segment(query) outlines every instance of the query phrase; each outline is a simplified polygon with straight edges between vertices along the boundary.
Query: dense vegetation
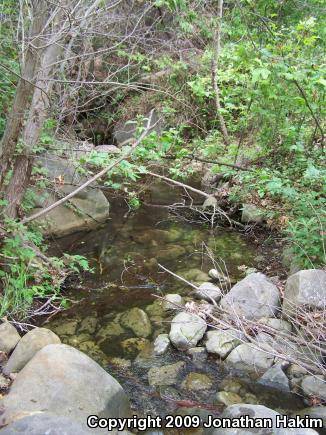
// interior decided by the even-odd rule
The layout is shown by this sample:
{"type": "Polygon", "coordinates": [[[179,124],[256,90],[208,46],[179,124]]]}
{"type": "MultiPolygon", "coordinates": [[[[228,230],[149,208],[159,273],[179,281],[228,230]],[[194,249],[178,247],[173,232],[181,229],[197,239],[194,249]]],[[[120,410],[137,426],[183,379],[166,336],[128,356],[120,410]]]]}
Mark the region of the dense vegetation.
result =
{"type": "MultiPolygon", "coordinates": [[[[2,0],[0,14],[0,73],[0,135],[4,137],[0,150],[2,162],[0,184],[2,195],[1,251],[3,300],[1,314],[26,313],[34,298],[57,294],[68,270],[89,267],[82,257],[44,260],[45,247],[38,228],[32,223],[28,230],[21,222],[33,205],[34,197],[30,187],[45,185],[42,169],[33,167],[33,156],[48,149],[57,149],[59,144],[87,140],[97,145],[109,142],[116,122],[133,118],[139,119],[139,136],[144,128],[142,119],[152,108],[164,118],[164,129],[160,134],[152,133],[136,148],[132,156],[115,167],[102,181],[106,186],[128,197],[131,207],[138,208],[141,199],[133,182],[148,172],[148,161],[167,167],[166,175],[186,182],[188,176],[196,171],[198,160],[220,162],[209,166],[213,172],[229,181],[226,194],[231,202],[256,204],[265,210],[268,226],[280,232],[289,241],[290,253],[301,267],[320,267],[325,263],[325,115],[326,65],[324,60],[326,33],[324,0],[247,0],[216,2],[196,2],[181,0],[158,0],[151,2],[120,2],[115,6],[108,1],[83,1],[77,12],[74,1],[67,2],[69,11],[61,10],[45,35],[30,48],[31,40],[26,36],[33,25],[33,12],[43,1],[32,1],[19,4],[13,0],[2,0]],[[16,116],[14,98],[22,89],[29,55],[35,64],[40,63],[47,74],[40,78],[35,71],[28,80],[44,93],[49,101],[38,111],[43,111],[34,140],[27,144],[23,126],[29,125],[28,110],[34,103],[33,86],[28,91],[18,132],[8,141],[9,114],[16,116]],[[45,52],[52,45],[60,45],[61,51],[46,65],[45,52]],[[22,176],[18,169],[23,157],[31,168],[22,176]],[[23,186],[20,198],[13,187],[23,186]],[[6,150],[10,141],[15,141],[12,150],[6,150]]],[[[93,174],[114,162],[116,156],[93,151],[79,161],[81,172],[93,174]]],[[[47,17],[51,15],[55,6],[48,4],[47,17]]],[[[131,148],[127,143],[125,153],[131,148]]]]}

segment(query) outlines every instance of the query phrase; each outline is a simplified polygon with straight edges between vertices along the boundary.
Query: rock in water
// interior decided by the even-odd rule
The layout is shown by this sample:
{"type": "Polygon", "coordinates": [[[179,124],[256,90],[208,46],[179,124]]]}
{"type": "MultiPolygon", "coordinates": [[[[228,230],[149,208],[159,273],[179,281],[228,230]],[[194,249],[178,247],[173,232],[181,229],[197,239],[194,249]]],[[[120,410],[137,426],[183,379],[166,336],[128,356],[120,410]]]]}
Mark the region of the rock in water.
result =
{"type": "Polygon", "coordinates": [[[158,335],[154,342],[154,351],[155,355],[162,355],[166,353],[170,345],[170,342],[168,334],[162,334],[158,335]]]}
{"type": "Polygon", "coordinates": [[[5,322],[0,325],[0,350],[1,352],[10,353],[15,347],[21,338],[17,331],[15,327],[8,322],[5,322]]]}
{"type": "Polygon", "coordinates": [[[195,295],[199,298],[203,299],[209,302],[213,301],[217,302],[221,299],[222,295],[221,291],[218,286],[214,285],[214,284],[209,282],[205,282],[199,286],[198,290],[196,290],[195,295]]]}
{"type": "Polygon", "coordinates": [[[3,400],[4,413],[2,415],[2,424],[8,424],[19,416],[42,411],[51,413],[60,416],[67,416],[79,422],[86,421],[87,416],[92,414],[104,417],[127,417],[130,413],[130,406],[126,395],[118,382],[95,362],[83,353],[67,345],[59,344],[51,344],[41,349],[34,357],[18,374],[12,385],[9,394],[3,400]]]}
{"type": "Polygon", "coordinates": [[[186,350],[192,347],[196,346],[199,341],[203,336],[207,328],[207,325],[205,321],[197,315],[185,312],[180,312],[182,313],[177,314],[172,321],[171,328],[169,336],[171,341],[176,348],[180,350],[186,350]]]}
{"type": "Polygon", "coordinates": [[[35,328],[27,333],[19,342],[13,352],[3,371],[7,376],[11,373],[20,371],[33,357],[38,351],[47,345],[52,344],[57,344],[61,343],[60,338],[50,330],[43,328],[35,328]]]}
{"type": "Polygon", "coordinates": [[[151,323],[146,312],[136,307],[129,310],[123,313],[120,319],[120,324],[124,327],[132,330],[137,337],[147,338],[152,332],[151,323]]]}
{"type": "Polygon", "coordinates": [[[283,306],[283,314],[293,314],[297,308],[301,308],[305,306],[312,308],[323,309],[325,308],[326,300],[326,272],[322,270],[309,269],[307,270],[302,270],[290,276],[287,280],[285,288],[283,306]]]}
{"type": "Polygon", "coordinates": [[[149,369],[148,376],[149,384],[152,386],[164,386],[175,385],[178,377],[182,370],[185,366],[185,362],[180,361],[176,363],[159,367],[153,367],[149,369]]]}
{"type": "Polygon", "coordinates": [[[279,292],[276,286],[262,273],[252,273],[235,285],[230,291],[221,301],[221,307],[231,314],[234,314],[245,317],[248,319],[258,319],[262,317],[271,317],[276,314],[279,309],[280,303],[279,292]]]}
{"type": "Polygon", "coordinates": [[[178,294],[168,294],[164,296],[163,307],[166,310],[175,310],[179,309],[179,306],[184,304],[183,298],[178,294]]]}

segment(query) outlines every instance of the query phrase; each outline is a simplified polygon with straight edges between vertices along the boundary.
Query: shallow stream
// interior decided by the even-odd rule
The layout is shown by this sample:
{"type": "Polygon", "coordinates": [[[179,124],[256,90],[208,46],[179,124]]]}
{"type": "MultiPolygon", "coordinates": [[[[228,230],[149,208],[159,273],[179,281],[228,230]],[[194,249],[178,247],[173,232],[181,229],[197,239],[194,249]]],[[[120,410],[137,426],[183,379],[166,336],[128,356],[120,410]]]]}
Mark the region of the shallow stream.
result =
{"type": "Polygon", "coordinates": [[[278,248],[268,239],[263,246],[259,242],[233,231],[222,228],[212,231],[207,227],[194,225],[171,217],[165,207],[145,206],[133,214],[126,214],[127,209],[123,201],[113,201],[110,221],[100,228],[90,232],[78,234],[52,242],[53,250],[85,255],[94,269],[94,273],[84,276],[80,285],[68,287],[66,297],[72,300],[72,307],[54,318],[45,326],[54,330],[65,343],[73,345],[88,354],[119,380],[130,398],[134,411],[142,415],[149,413],[153,415],[200,413],[218,414],[222,408],[216,399],[216,392],[223,390],[240,395],[245,403],[260,403],[277,410],[292,411],[303,407],[301,400],[294,395],[279,393],[258,385],[250,379],[245,379],[231,371],[215,358],[203,354],[193,355],[171,349],[163,356],[154,356],[152,343],[158,334],[169,332],[170,321],[175,313],[165,310],[159,297],[172,293],[181,294],[186,302],[192,299],[193,288],[159,269],[158,263],[190,281],[199,284],[207,280],[207,272],[213,266],[206,249],[211,250],[221,269],[234,282],[244,277],[247,268],[266,269],[278,255],[278,248]],[[145,337],[137,337],[133,331],[123,326],[122,315],[135,306],[146,312],[151,324],[151,332],[145,337]],[[180,361],[185,362],[175,380],[169,385],[158,387],[148,385],[148,372],[149,368],[173,364],[180,361]]]}

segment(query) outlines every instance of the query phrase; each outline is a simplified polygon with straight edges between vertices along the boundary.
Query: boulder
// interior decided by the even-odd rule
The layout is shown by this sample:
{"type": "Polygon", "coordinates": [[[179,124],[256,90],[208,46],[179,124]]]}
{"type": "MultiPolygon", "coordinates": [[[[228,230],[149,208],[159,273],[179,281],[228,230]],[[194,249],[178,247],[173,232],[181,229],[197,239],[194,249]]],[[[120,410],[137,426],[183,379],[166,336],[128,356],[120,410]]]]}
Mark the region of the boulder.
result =
{"type": "MultiPolygon", "coordinates": [[[[45,215],[35,220],[41,227],[44,234],[60,237],[70,234],[74,232],[91,228],[96,226],[107,219],[109,215],[109,203],[102,191],[100,189],[88,187],[80,192],[66,203],[55,208],[45,215]]],[[[54,192],[50,192],[49,189],[34,189],[35,196],[37,199],[34,209],[31,210],[30,215],[38,212],[52,204],[64,196],[70,193],[88,179],[79,175],[76,167],[69,161],[55,155],[45,154],[47,155],[37,157],[37,161],[45,171],[48,180],[54,183],[58,180],[63,180],[64,183],[58,181],[54,192]]]]}
{"type": "Polygon", "coordinates": [[[154,354],[157,355],[162,355],[166,353],[170,345],[170,342],[168,334],[162,334],[158,335],[154,342],[154,354]]]}
{"type": "MultiPolygon", "coordinates": [[[[272,419],[274,428],[276,425],[276,416],[281,414],[266,407],[261,405],[243,404],[234,404],[226,408],[221,415],[220,418],[236,419],[242,416],[247,415],[252,418],[268,418],[272,419]]],[[[265,428],[241,429],[229,429],[219,428],[217,429],[209,429],[203,433],[206,435],[249,435],[253,434],[258,435],[265,435],[273,433],[265,428]]]]}
{"type": "Polygon", "coordinates": [[[168,294],[164,296],[163,307],[166,310],[175,310],[179,309],[179,306],[184,304],[183,298],[178,294],[168,294]]]}
{"type": "Polygon", "coordinates": [[[323,401],[325,402],[326,400],[326,381],[323,376],[319,375],[314,376],[310,375],[303,377],[303,379],[301,385],[302,390],[305,395],[319,398],[323,401]]]}
{"type": "Polygon", "coordinates": [[[182,350],[186,350],[197,345],[197,344],[202,338],[207,328],[206,322],[201,318],[194,314],[185,312],[181,312],[176,315],[173,319],[171,324],[171,328],[170,332],[169,337],[172,343],[177,349],[182,350]]]}
{"type": "Polygon", "coordinates": [[[204,282],[199,286],[198,290],[196,290],[195,294],[198,298],[203,299],[209,302],[213,301],[217,302],[221,299],[222,295],[221,291],[218,286],[217,286],[212,283],[208,282],[204,282]]]}
{"type": "Polygon", "coordinates": [[[59,344],[51,344],[41,349],[26,365],[18,374],[11,387],[9,394],[3,398],[2,404],[4,411],[2,415],[2,423],[7,424],[23,415],[42,411],[52,413],[58,416],[66,416],[78,421],[86,421],[87,416],[92,414],[104,417],[126,417],[130,415],[130,409],[127,397],[119,383],[95,362],[83,353],[67,345],[59,344]]]}
{"type": "Polygon", "coordinates": [[[242,210],[241,221],[241,222],[246,224],[250,223],[254,223],[259,224],[263,222],[264,218],[264,211],[260,208],[253,204],[243,204],[242,210]]]}
{"type": "Polygon", "coordinates": [[[268,352],[257,349],[257,346],[254,346],[248,343],[245,343],[238,346],[233,350],[231,352],[225,360],[226,363],[232,365],[233,367],[242,371],[255,372],[264,372],[272,366],[274,361],[274,356],[268,352]]]}
{"type": "Polygon", "coordinates": [[[307,307],[311,308],[324,309],[326,304],[326,272],[322,270],[309,269],[307,270],[302,270],[290,276],[287,280],[285,288],[283,306],[283,313],[286,317],[287,314],[293,315],[297,308],[307,307]]]}
{"type": "Polygon", "coordinates": [[[207,352],[210,353],[215,354],[219,356],[224,359],[232,350],[242,343],[245,339],[243,338],[242,334],[236,331],[230,330],[214,330],[212,331],[208,331],[206,335],[207,339],[205,344],[207,352]]]}
{"type": "Polygon", "coordinates": [[[258,323],[264,325],[265,325],[271,328],[276,331],[269,331],[276,334],[278,330],[279,331],[288,332],[292,332],[292,327],[291,323],[287,322],[287,321],[282,319],[274,318],[262,317],[264,318],[259,319],[258,323]]]}
{"type": "Polygon", "coordinates": [[[180,374],[185,366],[185,364],[183,361],[179,361],[179,362],[172,364],[159,367],[153,367],[149,369],[148,374],[148,381],[151,386],[164,386],[175,385],[180,374]]]}
{"type": "Polygon", "coordinates": [[[6,321],[7,322],[3,322],[0,326],[0,352],[10,353],[15,347],[21,338],[16,329],[12,324],[6,321]]]}
{"type": "Polygon", "coordinates": [[[271,283],[265,275],[261,273],[252,273],[232,287],[230,291],[221,301],[221,307],[231,314],[245,317],[248,319],[258,319],[262,317],[271,317],[275,315],[279,309],[280,301],[278,288],[272,283],[271,283]]]}
{"type": "Polygon", "coordinates": [[[23,336],[17,345],[5,366],[3,371],[5,375],[9,375],[10,373],[19,372],[34,356],[39,350],[46,346],[50,344],[57,344],[62,343],[60,339],[56,334],[49,330],[45,328],[35,328],[27,333],[25,336],[23,336]]]}
{"type": "Polygon", "coordinates": [[[152,331],[151,323],[146,312],[139,308],[135,307],[123,313],[120,319],[120,322],[123,327],[132,330],[134,334],[138,337],[146,338],[151,335],[152,331]]]}
{"type": "Polygon", "coordinates": [[[43,434],[52,435],[89,435],[93,432],[89,431],[85,423],[84,428],[80,422],[77,422],[68,417],[55,415],[48,413],[41,412],[29,415],[14,421],[0,431],[0,435],[39,435],[43,434]]]}
{"type": "Polygon", "coordinates": [[[258,381],[259,384],[286,392],[290,392],[289,380],[285,374],[282,369],[282,364],[276,364],[266,371],[263,375],[258,381]]]}

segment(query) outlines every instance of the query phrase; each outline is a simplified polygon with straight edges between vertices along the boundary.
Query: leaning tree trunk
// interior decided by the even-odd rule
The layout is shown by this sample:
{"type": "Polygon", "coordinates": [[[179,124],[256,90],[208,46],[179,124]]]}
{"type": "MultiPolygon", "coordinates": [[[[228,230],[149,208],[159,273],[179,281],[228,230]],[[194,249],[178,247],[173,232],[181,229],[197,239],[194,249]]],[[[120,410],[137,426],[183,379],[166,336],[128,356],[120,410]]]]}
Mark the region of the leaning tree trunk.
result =
{"type": "Polygon", "coordinates": [[[221,47],[221,29],[223,13],[223,0],[218,0],[217,27],[214,37],[213,42],[212,70],[212,82],[214,93],[215,105],[218,121],[225,145],[229,145],[230,141],[225,121],[221,111],[220,96],[220,92],[218,84],[218,65],[221,47]]]}
{"type": "Polygon", "coordinates": [[[43,126],[48,114],[49,100],[54,82],[50,80],[53,72],[53,65],[56,61],[62,50],[60,41],[49,42],[47,47],[43,52],[40,67],[28,117],[23,134],[23,143],[24,147],[21,153],[16,159],[12,176],[6,191],[6,195],[7,205],[5,210],[5,214],[10,217],[15,218],[19,215],[20,205],[30,181],[34,157],[33,148],[38,142],[43,126]]]}
{"type": "Polygon", "coordinates": [[[32,3],[32,20],[27,48],[20,78],[16,90],[11,113],[8,115],[5,132],[0,143],[0,192],[3,191],[4,180],[10,168],[10,164],[14,156],[15,150],[22,128],[26,111],[33,92],[34,86],[35,73],[39,62],[38,61],[37,49],[42,43],[42,32],[47,20],[47,7],[48,5],[46,0],[34,0],[32,3]]]}

